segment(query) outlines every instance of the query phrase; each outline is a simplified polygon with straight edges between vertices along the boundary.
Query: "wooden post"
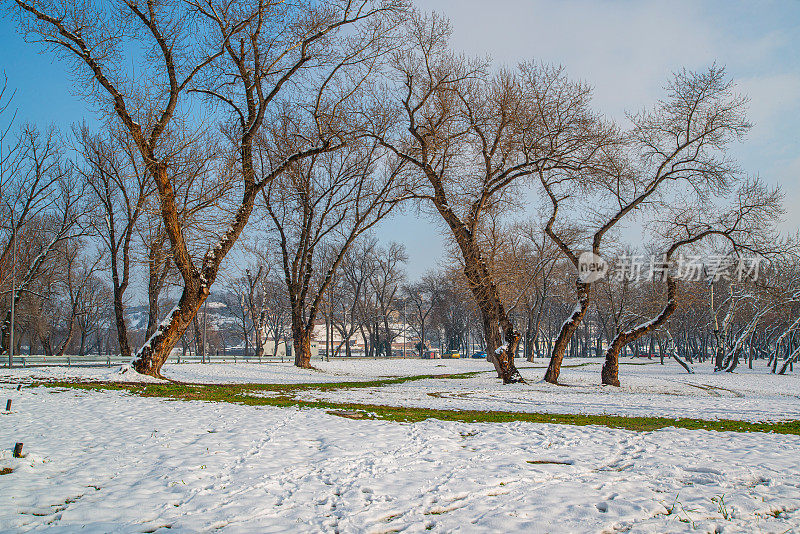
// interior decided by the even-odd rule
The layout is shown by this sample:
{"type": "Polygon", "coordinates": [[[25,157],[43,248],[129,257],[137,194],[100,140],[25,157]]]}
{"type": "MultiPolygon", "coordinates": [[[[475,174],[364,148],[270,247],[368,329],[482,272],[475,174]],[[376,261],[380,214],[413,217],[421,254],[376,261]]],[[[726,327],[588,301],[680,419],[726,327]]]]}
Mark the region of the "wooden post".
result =
{"type": "Polygon", "coordinates": [[[22,458],[22,453],[23,443],[16,443],[14,448],[13,455],[14,458],[22,458]]]}
{"type": "Polygon", "coordinates": [[[6,405],[6,411],[11,411],[12,399],[8,399],[6,405]]]}

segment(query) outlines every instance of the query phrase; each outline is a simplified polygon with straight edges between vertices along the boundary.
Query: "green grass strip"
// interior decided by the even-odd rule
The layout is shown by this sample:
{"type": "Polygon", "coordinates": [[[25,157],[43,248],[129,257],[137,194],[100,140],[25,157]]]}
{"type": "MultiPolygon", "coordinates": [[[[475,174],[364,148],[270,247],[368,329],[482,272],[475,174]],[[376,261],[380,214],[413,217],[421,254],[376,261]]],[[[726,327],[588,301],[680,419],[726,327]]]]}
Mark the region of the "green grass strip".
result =
{"type": "Polygon", "coordinates": [[[454,375],[419,375],[419,376],[361,382],[350,382],[307,384],[203,384],[180,384],[176,383],[158,384],[100,382],[37,382],[25,387],[68,388],[93,391],[108,390],[121,391],[145,397],[155,397],[176,400],[193,400],[213,402],[225,402],[250,406],[262,406],[310,408],[336,411],[363,413],[365,418],[407,423],[433,419],[474,423],[490,423],[523,422],[564,424],[581,426],[594,425],[637,431],[650,431],[670,427],[699,430],[743,432],[763,432],[800,435],[800,421],[774,422],[750,422],[731,420],[708,420],[688,418],[646,417],[605,415],[536,413],[524,412],[459,410],[434,409],[339,402],[320,400],[302,400],[292,397],[293,392],[310,389],[334,389],[368,387],[376,387],[426,378],[453,378],[454,375]],[[256,396],[265,392],[272,392],[270,396],[256,396]]]}

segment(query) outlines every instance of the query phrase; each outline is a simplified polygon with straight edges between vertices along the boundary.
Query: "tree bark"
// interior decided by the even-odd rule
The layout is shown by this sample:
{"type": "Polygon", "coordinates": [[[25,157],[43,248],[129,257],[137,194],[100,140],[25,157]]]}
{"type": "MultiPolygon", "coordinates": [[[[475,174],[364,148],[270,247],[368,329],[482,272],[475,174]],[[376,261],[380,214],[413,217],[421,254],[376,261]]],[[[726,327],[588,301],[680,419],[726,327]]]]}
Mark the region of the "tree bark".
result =
{"type": "Polygon", "coordinates": [[[309,331],[302,327],[295,327],[292,332],[293,336],[293,345],[295,362],[295,366],[306,369],[311,369],[311,350],[310,346],[311,336],[309,331]]]}
{"type": "Polygon", "coordinates": [[[558,337],[552,350],[550,361],[545,376],[545,381],[554,384],[558,384],[558,379],[566,348],[584,317],[588,309],[590,299],[591,285],[578,279],[576,282],[576,288],[578,299],[576,306],[573,312],[563,324],[558,337]]]}
{"type": "Polygon", "coordinates": [[[156,377],[163,378],[160,371],[173,349],[196,316],[200,307],[208,296],[208,289],[204,286],[197,288],[189,286],[184,288],[178,304],[173,310],[161,323],[156,331],[140,350],[132,363],[133,367],[137,372],[156,377]]]}
{"type": "Polygon", "coordinates": [[[149,339],[153,334],[158,324],[158,319],[160,312],[159,299],[170,270],[169,259],[165,258],[162,249],[164,243],[165,235],[162,233],[158,238],[153,240],[149,245],[148,258],[149,271],[148,274],[148,321],[146,333],[146,338],[149,339]]]}
{"type": "Polygon", "coordinates": [[[491,279],[484,263],[473,262],[471,267],[468,262],[465,266],[464,270],[481,314],[487,346],[487,356],[493,364],[498,375],[504,384],[525,382],[515,365],[514,360],[521,336],[507,316],[503,306],[496,286],[491,279]],[[505,336],[505,345],[502,341],[505,336]]]}
{"type": "Polygon", "coordinates": [[[113,294],[113,299],[115,322],[117,337],[121,356],[125,359],[130,359],[132,355],[128,338],[127,327],[124,316],[124,308],[123,297],[125,289],[120,288],[118,284],[114,283],[113,294]]]}
{"type": "Polygon", "coordinates": [[[607,350],[604,364],[601,373],[601,380],[604,385],[620,386],[619,377],[619,356],[621,351],[627,344],[637,340],[664,324],[677,308],[676,291],[677,282],[672,278],[667,278],[667,302],[665,307],[656,319],[628,331],[619,333],[614,339],[607,350]]]}

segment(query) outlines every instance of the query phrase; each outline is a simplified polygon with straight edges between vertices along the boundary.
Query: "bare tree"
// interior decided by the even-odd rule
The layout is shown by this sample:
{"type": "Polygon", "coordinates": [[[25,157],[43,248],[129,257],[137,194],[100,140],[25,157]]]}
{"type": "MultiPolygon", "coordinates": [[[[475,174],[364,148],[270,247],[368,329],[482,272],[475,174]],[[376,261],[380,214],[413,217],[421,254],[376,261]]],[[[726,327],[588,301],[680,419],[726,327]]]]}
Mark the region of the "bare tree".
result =
{"type": "MultiPolygon", "coordinates": [[[[496,279],[501,296],[507,305],[507,313],[524,321],[525,327],[523,338],[523,354],[531,362],[535,353],[539,352],[539,333],[545,308],[549,298],[556,269],[562,259],[559,251],[535,223],[529,222],[524,223],[516,222],[506,223],[497,214],[490,214],[487,218],[487,223],[481,229],[481,237],[486,251],[485,260],[496,279]]],[[[460,258],[454,257],[454,261],[460,263],[460,258]]]]}
{"type": "Polygon", "coordinates": [[[240,341],[243,346],[243,355],[244,359],[248,359],[250,355],[250,349],[254,326],[249,308],[249,304],[247,300],[247,277],[238,273],[233,276],[225,276],[225,280],[222,286],[222,293],[220,298],[225,307],[227,312],[233,316],[236,328],[234,335],[236,341],[234,346],[238,345],[240,341]]]}
{"type": "Polygon", "coordinates": [[[77,180],[71,163],[67,161],[53,131],[43,135],[33,128],[26,128],[22,133],[23,157],[14,174],[7,179],[2,200],[4,210],[9,216],[0,262],[4,272],[3,278],[7,280],[9,272],[13,271],[13,291],[9,288],[9,307],[3,310],[4,317],[0,331],[0,354],[6,354],[10,347],[10,333],[12,325],[12,309],[18,305],[23,296],[30,293],[48,263],[65,243],[83,235],[82,218],[85,209],[83,188],[77,180]],[[19,246],[21,236],[25,236],[24,249],[19,246]]]}
{"type": "MultiPolygon", "coordinates": [[[[696,73],[682,71],[675,74],[667,87],[667,96],[652,109],[630,117],[634,125],[632,131],[627,134],[624,149],[605,150],[602,165],[594,166],[591,174],[579,174],[570,170],[539,174],[541,185],[552,206],[551,216],[545,227],[546,232],[578,271],[580,262],[580,245],[585,239],[571,240],[565,233],[575,234],[572,227],[557,229],[555,224],[566,201],[578,190],[592,203],[582,208],[594,217],[585,226],[596,230],[582,233],[589,245],[586,249],[599,257],[604,238],[624,220],[632,218],[639,209],[649,207],[652,202],[669,194],[694,195],[704,198],[728,187],[738,171],[724,152],[731,141],[742,137],[749,127],[744,115],[746,100],[733,92],[733,86],[722,69],[713,66],[708,71],[696,73]]],[[[545,380],[557,384],[566,348],[588,311],[592,295],[592,284],[580,278],[575,281],[576,306],[563,325],[553,348],[545,380]]]]}
{"type": "Polygon", "coordinates": [[[279,347],[282,342],[285,342],[290,334],[291,318],[291,313],[284,281],[274,276],[270,276],[264,280],[262,287],[264,298],[264,329],[265,337],[272,340],[272,347],[266,347],[272,349],[271,354],[276,357],[279,352],[279,347]]]}
{"type": "Polygon", "coordinates": [[[482,316],[487,347],[499,376],[506,383],[523,381],[513,362],[521,336],[511,320],[494,276],[486,262],[479,235],[487,213],[514,206],[513,186],[541,172],[562,167],[582,167],[605,136],[598,122],[588,110],[588,92],[583,86],[568,81],[561,70],[524,64],[515,71],[505,70],[492,74],[484,64],[464,60],[448,51],[449,25],[441,18],[415,15],[409,23],[408,36],[409,48],[396,56],[394,70],[399,81],[396,124],[381,137],[381,141],[413,168],[425,189],[415,195],[430,204],[445,222],[464,259],[464,273],[482,316]]]}
{"type": "Polygon", "coordinates": [[[664,206],[659,209],[663,212],[673,211],[671,220],[659,220],[654,225],[668,242],[667,248],[660,260],[656,276],[664,276],[666,285],[666,304],[655,318],[616,335],[608,347],[601,375],[603,384],[619,386],[619,355],[624,346],[644,336],[665,324],[678,306],[678,287],[679,279],[673,262],[676,252],[691,245],[699,244],[702,240],[716,238],[724,240],[734,252],[764,252],[767,244],[773,242],[775,235],[772,229],[781,209],[781,195],[775,190],[769,190],[757,181],[745,181],[736,193],[732,208],[719,215],[708,214],[709,206],[684,206],[671,210],[664,206]]]}
{"type": "Polygon", "coordinates": [[[400,333],[391,327],[390,320],[397,316],[398,292],[405,278],[403,265],[407,260],[407,256],[404,246],[392,242],[386,249],[378,248],[373,251],[372,263],[374,267],[372,274],[367,280],[368,286],[363,293],[367,304],[364,324],[370,335],[374,355],[388,357],[392,355],[392,343],[400,333]]]}
{"type": "Polygon", "coordinates": [[[137,222],[142,213],[152,186],[135,146],[129,140],[125,132],[111,130],[107,136],[93,135],[85,125],[76,134],[85,165],[77,167],[104,216],[92,219],[92,225],[108,253],[113,295],[113,305],[119,350],[124,359],[132,356],[124,314],[125,310],[125,293],[130,283],[132,254],[131,247],[137,222]]]}
{"type": "Polygon", "coordinates": [[[365,317],[366,301],[366,294],[369,280],[373,277],[376,269],[375,250],[378,246],[376,238],[367,236],[361,239],[348,249],[341,262],[338,274],[335,278],[335,286],[331,288],[329,298],[331,309],[331,319],[332,325],[339,334],[341,341],[333,353],[339,354],[343,345],[347,357],[351,356],[351,340],[361,326],[365,317]]]}
{"type": "Polygon", "coordinates": [[[101,351],[99,340],[102,334],[103,324],[107,321],[108,309],[108,303],[113,297],[107,285],[93,272],[85,281],[81,299],[78,305],[77,318],[77,326],[79,337],[77,355],[84,356],[91,348],[90,340],[93,336],[95,340],[94,346],[96,354],[101,351]]]}
{"type": "Polygon", "coordinates": [[[103,258],[102,253],[91,263],[89,258],[84,257],[85,244],[77,240],[72,240],[63,247],[63,264],[64,292],[66,297],[65,308],[66,324],[64,328],[64,337],[55,354],[57,356],[63,356],[68,348],[78,327],[80,319],[86,308],[87,292],[91,290],[91,284],[95,279],[94,274],[103,258]]]}
{"type": "Polygon", "coordinates": [[[438,301],[440,296],[440,289],[436,275],[433,273],[428,273],[418,282],[404,287],[403,292],[413,311],[412,319],[409,325],[416,333],[420,341],[419,350],[419,355],[422,356],[425,350],[426,337],[429,317],[438,301]]]}
{"type": "Polygon", "coordinates": [[[291,152],[270,154],[270,169],[257,178],[253,141],[260,135],[268,110],[283,108],[287,91],[296,99],[305,83],[311,84],[320,127],[325,128],[322,108],[335,115],[338,100],[324,89],[341,78],[335,73],[354,63],[355,54],[368,49],[386,31],[377,21],[403,6],[333,0],[305,5],[260,0],[149,3],[126,2],[110,8],[69,2],[16,0],[22,30],[28,39],[43,43],[71,60],[85,90],[107,116],[114,116],[127,130],[156,185],[165,230],[171,245],[172,259],[184,283],[179,302],[137,354],[132,364],[138,372],[159,376],[161,367],[208,295],[221,264],[246,225],[259,192],[291,164],[307,156],[330,150],[339,144],[326,135],[319,143],[293,143],[291,152]],[[189,139],[193,136],[179,116],[192,87],[227,107],[232,118],[227,132],[234,151],[232,169],[239,179],[240,199],[234,204],[231,224],[195,262],[181,220],[170,169],[172,152],[161,141],[170,127],[178,139],[189,139]],[[135,40],[147,51],[136,78],[128,76],[126,52],[135,40]],[[352,38],[339,41],[352,47],[337,54],[340,48],[334,38],[356,24],[365,28],[352,28],[353,35],[373,34],[367,41],[352,38]],[[316,78],[308,74],[328,69],[316,78]]]}
{"type": "Polygon", "coordinates": [[[314,155],[294,164],[285,175],[277,179],[264,190],[264,204],[277,236],[277,244],[284,273],[291,311],[293,347],[296,366],[310,368],[310,345],[312,332],[325,295],[348,250],[357,239],[390,213],[403,198],[405,187],[402,177],[402,166],[386,160],[376,143],[350,144],[341,150],[314,155]],[[322,265],[319,276],[314,272],[317,265],[322,265]]]}
{"type": "Polygon", "coordinates": [[[266,315],[265,305],[266,303],[264,287],[265,281],[269,276],[269,268],[262,263],[258,265],[255,269],[246,269],[245,272],[247,285],[246,302],[248,313],[253,327],[256,356],[260,359],[264,356],[263,335],[265,327],[266,315]]]}

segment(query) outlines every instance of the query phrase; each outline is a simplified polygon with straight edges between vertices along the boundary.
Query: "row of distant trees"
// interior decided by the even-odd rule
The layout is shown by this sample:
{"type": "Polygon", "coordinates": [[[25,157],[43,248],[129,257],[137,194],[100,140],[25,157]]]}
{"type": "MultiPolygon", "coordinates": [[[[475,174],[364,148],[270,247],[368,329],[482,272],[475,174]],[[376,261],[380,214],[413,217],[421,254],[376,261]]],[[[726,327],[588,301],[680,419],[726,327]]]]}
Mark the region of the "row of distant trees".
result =
{"type": "MultiPolygon", "coordinates": [[[[98,125],[56,135],[25,126],[18,137],[9,129],[3,143],[3,284],[9,280],[9,254],[30,247],[20,284],[4,293],[7,304],[54,305],[37,279],[50,258],[76,252],[78,272],[54,269],[72,304],[81,299],[100,270],[110,292],[118,348],[138,372],[157,376],[170,351],[198,324],[197,313],[210,294],[229,278],[243,278],[247,291],[235,291],[240,308],[255,308],[250,298],[267,272],[281,280],[296,365],[309,368],[313,327],[327,314],[334,329],[337,315],[355,314],[352,302],[369,299],[374,305],[369,321],[359,321],[378,353],[385,346],[391,303],[398,301],[389,263],[401,261],[397,247],[376,254],[374,282],[356,289],[350,302],[340,293],[356,275],[349,266],[373,227],[404,205],[438,221],[450,237],[450,262],[459,266],[460,289],[469,295],[484,347],[504,384],[523,380],[513,361],[521,345],[547,352],[550,360],[545,380],[557,384],[566,350],[585,352],[601,331],[608,342],[602,382],[616,385],[621,351],[670,331],[678,310],[688,306],[687,285],[669,272],[649,289],[612,288],[574,276],[584,252],[613,258],[634,245],[624,241],[622,228],[648,223],[650,248],[669,261],[688,251],[711,250],[729,256],[756,255],[774,260],[773,273],[792,266],[793,241],[778,236],[774,226],[781,213],[781,194],[739,170],[728,150],[747,133],[746,103],[722,68],[676,73],[666,83],[664,98],[618,125],[590,106],[591,88],[568,77],[563,69],[531,62],[503,68],[452,51],[448,20],[419,12],[402,0],[333,0],[288,3],[265,0],[74,3],[55,0],[15,0],[11,12],[25,38],[64,60],[73,68],[75,90],[85,96],[98,125]],[[146,343],[133,348],[124,319],[136,264],[145,265],[149,319],[146,343]],[[167,313],[160,306],[166,288],[177,304],[167,313]],[[538,217],[524,225],[532,203],[538,217]],[[637,300],[651,291],[651,308],[637,300]],[[253,263],[243,275],[232,266],[253,263]]],[[[744,317],[756,290],[781,294],[781,287],[714,288],[714,346],[725,362],[736,361],[769,313],[784,314],[787,303],[779,299],[737,338],[734,317],[744,317]]],[[[58,310],[77,321],[84,311],[59,304],[58,310]]],[[[792,325],[774,346],[792,348],[792,325]]],[[[672,358],[688,339],[671,335],[672,358]]],[[[6,351],[11,316],[5,316],[2,351],[6,351]]],[[[354,321],[338,320],[339,327],[356,328],[354,321]]]]}
{"type": "MultiPolygon", "coordinates": [[[[800,351],[798,332],[800,272],[793,254],[773,254],[770,261],[739,265],[737,258],[704,251],[718,262],[716,266],[697,264],[693,278],[672,282],[680,285],[680,303],[662,323],[659,318],[669,304],[667,276],[657,264],[653,274],[646,263],[651,257],[628,250],[612,261],[613,272],[595,283],[596,297],[569,343],[567,354],[574,357],[605,357],[609,369],[622,355],[675,360],[691,372],[693,364],[708,362],[720,371],[733,371],[742,363],[751,368],[756,360],[780,375],[792,369],[800,351]],[[643,324],[656,325],[617,349],[614,344],[643,324]],[[643,265],[620,268],[620,263],[638,257],[643,265]]],[[[326,340],[337,340],[323,349],[332,356],[351,356],[350,344],[363,338],[366,356],[392,356],[392,344],[402,335],[403,325],[415,340],[424,339],[426,345],[467,355],[486,346],[479,313],[461,270],[453,267],[427,273],[415,282],[404,275],[405,251],[396,243],[383,248],[373,237],[359,242],[342,261],[322,310],[327,335],[316,338],[321,350],[326,340]]],[[[530,232],[530,224],[503,232],[507,265],[495,266],[501,291],[512,304],[508,313],[521,328],[522,338],[518,353],[530,361],[550,355],[564,322],[575,305],[568,295],[574,279],[574,267],[540,235],[530,232]]],[[[270,280],[267,263],[258,266],[256,278],[252,266],[245,275],[234,279],[235,286],[224,285],[230,308],[238,310],[242,333],[264,331],[276,342],[288,333],[289,312],[279,278],[270,280]],[[263,317],[270,317],[271,325],[264,325],[263,317]],[[248,297],[255,286],[255,298],[248,297]]],[[[408,350],[422,351],[416,343],[408,350]]]]}

